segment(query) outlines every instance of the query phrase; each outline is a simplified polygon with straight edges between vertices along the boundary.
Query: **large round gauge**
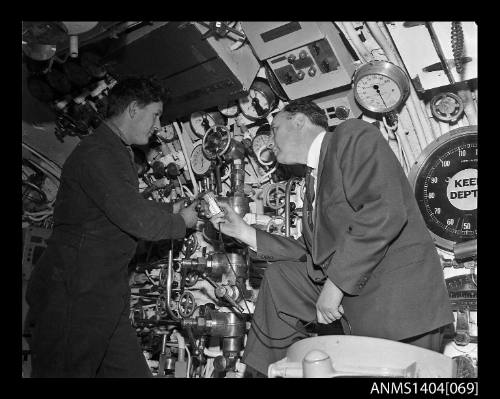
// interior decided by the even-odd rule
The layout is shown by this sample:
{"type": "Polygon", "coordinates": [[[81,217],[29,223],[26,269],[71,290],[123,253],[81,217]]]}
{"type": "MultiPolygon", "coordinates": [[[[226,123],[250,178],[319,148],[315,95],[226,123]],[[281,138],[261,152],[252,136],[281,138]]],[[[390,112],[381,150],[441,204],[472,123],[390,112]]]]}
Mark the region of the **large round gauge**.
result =
{"type": "Polygon", "coordinates": [[[218,112],[208,112],[198,111],[191,114],[190,119],[190,125],[192,130],[198,137],[202,138],[205,134],[212,126],[217,125],[224,125],[223,115],[218,112]]]}
{"type": "Polygon", "coordinates": [[[252,149],[259,163],[266,165],[273,163],[275,158],[272,150],[268,148],[268,144],[272,141],[271,137],[269,125],[265,125],[258,129],[255,136],[252,141],[252,149]]]}
{"type": "Polygon", "coordinates": [[[386,113],[394,110],[404,103],[410,91],[410,82],[406,73],[399,67],[387,61],[373,61],[364,64],[356,70],[353,79],[354,96],[359,105],[366,110],[376,113],[386,113]]]}
{"type": "Polygon", "coordinates": [[[193,172],[197,175],[202,176],[206,174],[210,169],[211,165],[211,161],[207,159],[203,152],[202,142],[194,147],[190,157],[190,161],[193,172]]]}
{"type": "Polygon", "coordinates": [[[250,87],[248,95],[239,99],[239,105],[242,112],[247,119],[254,121],[264,118],[273,110],[277,103],[276,97],[274,93],[267,83],[257,77],[250,87]]]}
{"type": "Polygon", "coordinates": [[[418,205],[428,228],[437,246],[451,252],[456,243],[472,240],[477,238],[478,163],[477,126],[468,126],[450,131],[425,148],[413,166],[408,177],[413,187],[418,205]]]}

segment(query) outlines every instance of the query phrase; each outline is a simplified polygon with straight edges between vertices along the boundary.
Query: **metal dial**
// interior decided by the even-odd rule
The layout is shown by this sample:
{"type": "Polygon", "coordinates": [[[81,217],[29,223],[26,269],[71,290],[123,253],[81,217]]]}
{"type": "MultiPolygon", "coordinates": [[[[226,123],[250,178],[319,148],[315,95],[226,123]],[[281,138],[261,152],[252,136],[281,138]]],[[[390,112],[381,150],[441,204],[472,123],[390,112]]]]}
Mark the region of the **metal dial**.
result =
{"type": "Polygon", "coordinates": [[[369,111],[377,113],[387,113],[397,108],[404,102],[408,95],[410,90],[410,84],[409,79],[405,72],[397,66],[387,61],[373,61],[361,66],[356,72],[353,79],[354,93],[356,100],[360,106],[369,111]]]}
{"type": "Polygon", "coordinates": [[[409,179],[413,187],[419,208],[437,246],[448,251],[453,251],[454,244],[475,239],[477,238],[477,217],[478,175],[477,162],[478,158],[477,135],[477,125],[456,129],[440,137],[423,151],[410,172],[409,179]]]}
{"type": "Polygon", "coordinates": [[[245,97],[239,99],[239,105],[241,110],[245,117],[251,120],[256,120],[264,118],[269,114],[276,105],[277,101],[274,93],[267,83],[261,80],[255,80],[249,90],[249,94],[245,97]]]}
{"type": "Polygon", "coordinates": [[[196,175],[202,176],[206,174],[210,170],[211,164],[211,160],[207,159],[203,152],[202,143],[200,143],[194,147],[190,157],[191,166],[193,171],[196,175]]]}
{"type": "Polygon", "coordinates": [[[225,123],[221,114],[217,112],[211,112],[209,113],[201,111],[198,111],[191,114],[190,119],[190,125],[192,130],[198,137],[202,138],[209,129],[213,126],[219,124],[221,125],[225,123]]]}
{"type": "Polygon", "coordinates": [[[206,133],[203,138],[202,145],[202,149],[205,156],[209,159],[214,159],[223,155],[228,149],[231,143],[231,135],[229,131],[226,126],[220,125],[213,125],[206,133]]]}

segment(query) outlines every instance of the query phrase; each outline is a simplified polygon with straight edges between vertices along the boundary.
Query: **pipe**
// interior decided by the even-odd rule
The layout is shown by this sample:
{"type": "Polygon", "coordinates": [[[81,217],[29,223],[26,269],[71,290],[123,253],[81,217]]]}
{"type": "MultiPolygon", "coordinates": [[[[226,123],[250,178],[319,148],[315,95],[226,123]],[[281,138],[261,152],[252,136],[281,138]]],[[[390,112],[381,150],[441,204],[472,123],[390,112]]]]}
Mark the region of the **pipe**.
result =
{"type": "Polygon", "coordinates": [[[477,113],[472,94],[468,87],[463,87],[458,90],[457,93],[464,102],[464,112],[470,125],[477,125],[477,113]]]}
{"type": "Polygon", "coordinates": [[[286,182],[285,191],[285,236],[288,237],[290,236],[290,198],[291,188],[293,181],[297,180],[301,180],[297,177],[293,177],[286,182]]]}
{"type": "Polygon", "coordinates": [[[371,55],[364,45],[361,41],[356,31],[352,22],[339,22],[339,25],[343,28],[345,35],[355,49],[361,61],[366,62],[370,61],[372,59],[371,55]]]}
{"type": "MultiPolygon", "coordinates": [[[[401,125],[402,129],[408,133],[412,131],[411,126],[414,126],[410,117],[408,109],[404,107],[399,115],[399,122],[401,125]]],[[[406,136],[407,140],[414,158],[418,156],[424,147],[420,143],[417,136],[414,133],[413,135],[417,138],[416,145],[412,145],[412,144],[406,136]]]]}
{"type": "Polygon", "coordinates": [[[170,250],[169,248],[168,261],[167,270],[166,293],[166,308],[167,312],[171,318],[175,321],[179,321],[180,319],[173,312],[171,308],[171,291],[172,287],[173,267],[173,241],[170,250]]]}
{"type": "MultiPolygon", "coordinates": [[[[408,110],[413,125],[420,145],[422,148],[426,147],[428,143],[432,142],[434,139],[429,131],[427,134],[430,137],[426,137],[426,132],[421,123],[417,109],[415,105],[413,96],[411,94],[412,85],[410,82],[410,92],[409,101],[406,102],[405,106],[408,110]]],[[[391,62],[398,66],[404,68],[402,61],[399,60],[395,49],[393,48],[376,22],[366,22],[367,25],[374,38],[381,47],[389,60],[391,62]]]]}
{"type": "Polygon", "coordinates": [[[197,197],[199,193],[198,187],[191,165],[191,161],[185,145],[185,143],[183,139],[182,134],[177,121],[176,121],[172,123],[179,139],[184,156],[185,157],[189,175],[191,179],[193,187],[194,196],[197,197]]]}

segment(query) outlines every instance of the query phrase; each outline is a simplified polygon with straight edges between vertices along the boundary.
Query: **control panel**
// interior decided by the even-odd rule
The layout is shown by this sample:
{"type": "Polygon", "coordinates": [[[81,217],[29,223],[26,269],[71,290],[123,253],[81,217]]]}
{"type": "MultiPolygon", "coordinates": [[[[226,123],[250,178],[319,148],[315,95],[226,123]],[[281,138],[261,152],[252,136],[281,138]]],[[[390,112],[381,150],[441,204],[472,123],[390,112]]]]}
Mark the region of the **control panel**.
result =
{"type": "Polygon", "coordinates": [[[335,126],[348,119],[354,118],[358,118],[362,112],[355,100],[353,90],[346,90],[344,91],[332,93],[331,91],[320,97],[311,98],[313,102],[314,102],[324,110],[328,119],[328,126],[335,126]]]}
{"type": "MultiPolygon", "coordinates": [[[[301,22],[301,29],[288,32],[285,36],[294,34],[297,40],[285,42],[282,36],[272,39],[279,40],[282,45],[280,48],[282,52],[273,54],[264,51],[260,52],[268,56],[266,60],[277,80],[290,100],[306,97],[334,89],[340,88],[351,84],[351,79],[355,69],[354,59],[347,49],[335,25],[331,23],[318,22],[309,24],[315,25],[315,29],[305,30],[301,22]]],[[[246,31],[256,30],[260,25],[253,26],[252,23],[246,23],[246,31]]],[[[260,40],[262,36],[252,35],[247,36],[253,46],[253,41],[260,40]]]]}

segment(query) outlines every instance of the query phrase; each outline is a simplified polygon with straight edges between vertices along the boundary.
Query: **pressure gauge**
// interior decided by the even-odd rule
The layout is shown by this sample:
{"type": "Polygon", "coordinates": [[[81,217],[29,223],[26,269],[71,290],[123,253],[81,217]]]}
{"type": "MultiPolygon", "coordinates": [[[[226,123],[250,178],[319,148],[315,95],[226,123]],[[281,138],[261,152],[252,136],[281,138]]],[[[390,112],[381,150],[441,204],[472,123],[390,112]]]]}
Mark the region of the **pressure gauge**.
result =
{"type": "Polygon", "coordinates": [[[203,138],[202,145],[202,150],[206,157],[211,160],[221,156],[226,153],[231,143],[231,135],[229,131],[226,126],[222,125],[214,125],[208,130],[203,138]]]}
{"type": "Polygon", "coordinates": [[[212,126],[217,125],[224,125],[224,120],[222,115],[218,112],[208,112],[198,111],[191,114],[190,119],[190,125],[192,130],[198,137],[202,138],[205,134],[212,126]]]}
{"type": "Polygon", "coordinates": [[[273,110],[277,103],[276,95],[265,81],[257,78],[250,87],[248,95],[239,99],[239,105],[242,112],[247,119],[254,121],[264,118],[273,110]]]}
{"type": "Polygon", "coordinates": [[[369,111],[376,113],[387,113],[394,110],[404,103],[410,91],[410,82],[406,73],[399,67],[387,61],[372,61],[359,67],[355,73],[353,80],[354,95],[356,100],[360,106],[369,111]]]}
{"type": "Polygon", "coordinates": [[[191,165],[193,171],[196,175],[201,176],[205,175],[210,169],[211,165],[211,161],[207,159],[203,152],[202,142],[194,147],[190,157],[190,161],[191,165]]]}
{"type": "Polygon", "coordinates": [[[230,102],[222,105],[218,107],[219,112],[223,115],[227,117],[234,117],[239,113],[238,104],[234,101],[230,102]]]}
{"type": "Polygon", "coordinates": [[[271,164],[274,160],[274,155],[271,149],[268,148],[268,144],[273,140],[271,138],[269,125],[265,125],[259,129],[252,141],[252,148],[255,155],[260,163],[266,165],[271,164]]]}
{"type": "Polygon", "coordinates": [[[477,125],[455,129],[446,134],[441,136],[434,142],[424,149],[412,168],[408,178],[413,187],[419,208],[437,246],[446,251],[452,251],[455,244],[477,238],[478,169],[477,125]]]}

